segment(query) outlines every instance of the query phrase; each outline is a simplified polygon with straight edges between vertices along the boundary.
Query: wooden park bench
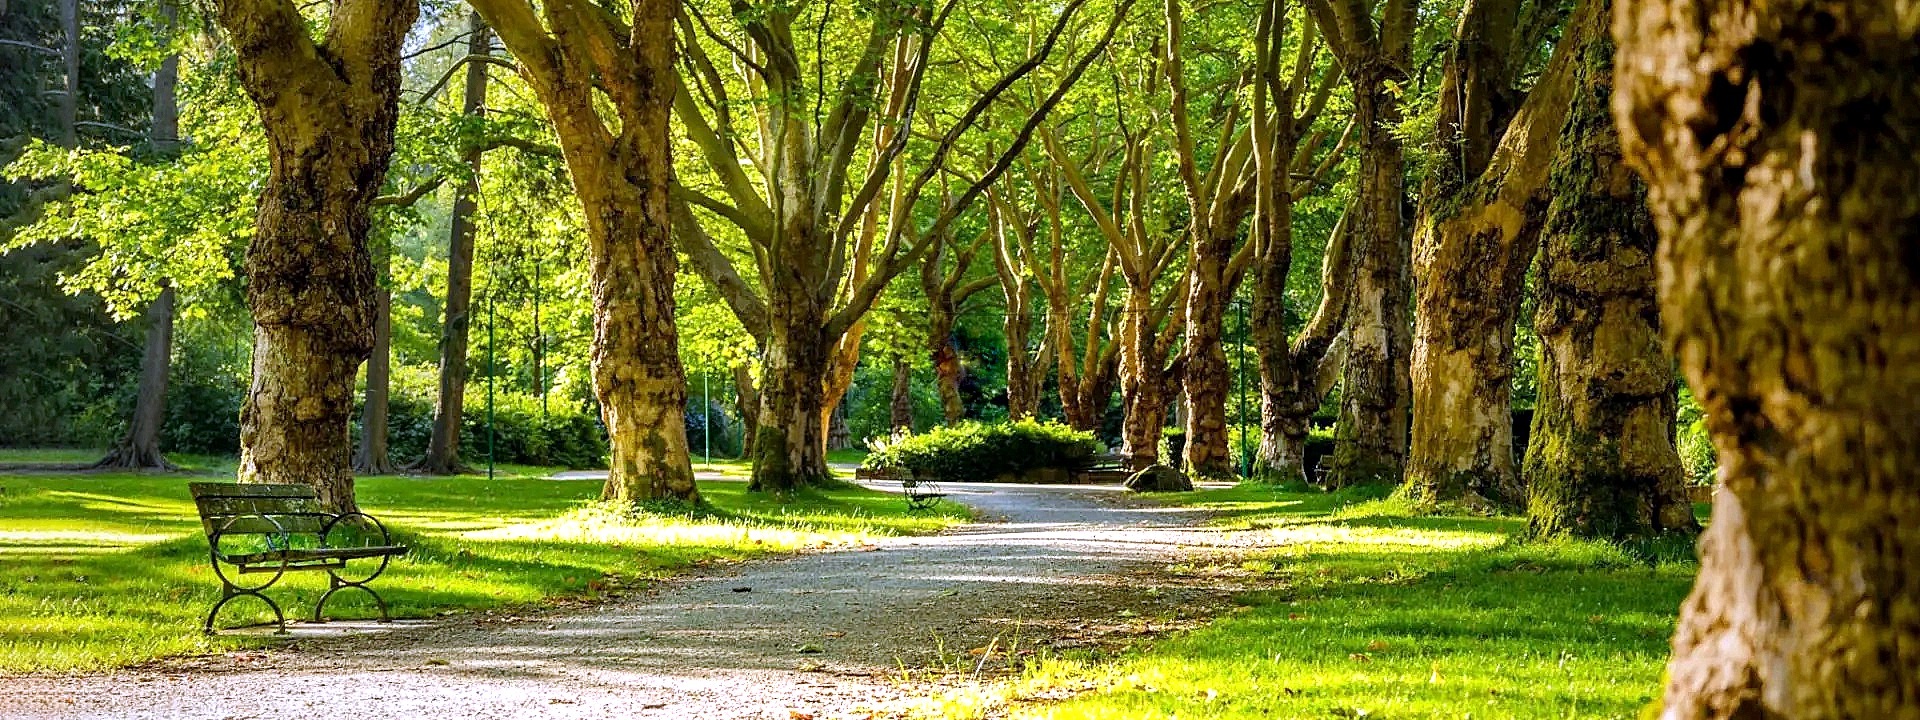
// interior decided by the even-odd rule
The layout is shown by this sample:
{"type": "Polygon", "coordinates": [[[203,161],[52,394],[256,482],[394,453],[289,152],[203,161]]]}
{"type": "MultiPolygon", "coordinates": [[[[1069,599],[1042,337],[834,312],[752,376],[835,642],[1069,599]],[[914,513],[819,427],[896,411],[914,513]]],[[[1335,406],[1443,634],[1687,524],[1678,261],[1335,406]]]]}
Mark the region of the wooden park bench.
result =
{"type": "Polygon", "coordinates": [[[1133,471],[1126,459],[1117,454],[1095,455],[1088,466],[1073,472],[1074,481],[1082,483],[1123,483],[1132,475],[1133,471]]]}
{"type": "Polygon", "coordinates": [[[916,479],[910,470],[903,468],[870,468],[862,467],[856,470],[855,477],[860,480],[896,481],[901,483],[902,491],[910,510],[922,510],[931,508],[946,495],[934,482],[916,479]]]}
{"type": "Polygon", "coordinates": [[[330,598],[341,589],[356,588],[369,594],[379,607],[382,622],[391,621],[385,601],[366,585],[382,574],[394,557],[406,554],[410,548],[395,544],[382,522],[360,511],[341,514],[325,512],[320,506],[314,488],[306,485],[266,484],[193,483],[189,486],[208,538],[212,568],[223,584],[222,596],[207,615],[203,630],[212,635],[218,611],[233,599],[245,596],[257,597],[274,611],[280,635],[287,633],[285,616],[278,605],[262,593],[289,572],[324,571],[329,575],[329,588],[314,605],[313,622],[324,622],[323,609],[330,598]],[[349,560],[378,560],[378,564],[364,577],[353,579],[341,575],[349,560]],[[246,575],[267,575],[265,582],[246,584],[246,575]]]}

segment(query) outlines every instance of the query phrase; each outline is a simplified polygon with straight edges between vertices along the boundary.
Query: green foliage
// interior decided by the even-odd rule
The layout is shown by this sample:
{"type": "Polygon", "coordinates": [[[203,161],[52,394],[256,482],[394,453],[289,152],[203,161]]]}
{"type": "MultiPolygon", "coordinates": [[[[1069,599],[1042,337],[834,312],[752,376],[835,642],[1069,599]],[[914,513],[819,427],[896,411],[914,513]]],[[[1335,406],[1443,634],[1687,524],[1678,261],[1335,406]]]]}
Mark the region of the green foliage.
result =
{"type": "Polygon", "coordinates": [[[1100,448],[1092,435],[1055,422],[1023,420],[1018,422],[994,423],[965,422],[954,426],[939,427],[923,434],[906,436],[897,440],[874,440],[863,466],[869,468],[902,468],[910,470],[917,476],[957,482],[991,481],[1003,475],[1045,468],[1071,469],[1086,466],[1100,448]]]}
{"type": "Polygon", "coordinates": [[[1699,404],[1689,389],[1683,385],[1679,395],[1676,441],[1681,460],[1690,484],[1700,486],[1710,486],[1714,484],[1718,463],[1717,452],[1708,433],[1704,409],[1699,404]]]}

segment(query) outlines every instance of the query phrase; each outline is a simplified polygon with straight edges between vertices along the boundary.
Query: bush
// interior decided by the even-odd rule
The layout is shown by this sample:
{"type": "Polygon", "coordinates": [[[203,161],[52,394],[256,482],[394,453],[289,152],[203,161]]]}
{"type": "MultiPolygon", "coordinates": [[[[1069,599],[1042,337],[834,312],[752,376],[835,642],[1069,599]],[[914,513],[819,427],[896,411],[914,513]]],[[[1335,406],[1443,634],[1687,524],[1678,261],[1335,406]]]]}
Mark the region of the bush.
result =
{"type": "Polygon", "coordinates": [[[1078,431],[1058,422],[1023,421],[989,424],[974,422],[936,428],[924,434],[907,436],[895,441],[870,440],[870,452],[862,466],[871,469],[908,469],[918,477],[960,482],[991,481],[1005,474],[1015,474],[1037,469],[1077,469],[1087,467],[1100,449],[1091,433],[1078,431]]]}

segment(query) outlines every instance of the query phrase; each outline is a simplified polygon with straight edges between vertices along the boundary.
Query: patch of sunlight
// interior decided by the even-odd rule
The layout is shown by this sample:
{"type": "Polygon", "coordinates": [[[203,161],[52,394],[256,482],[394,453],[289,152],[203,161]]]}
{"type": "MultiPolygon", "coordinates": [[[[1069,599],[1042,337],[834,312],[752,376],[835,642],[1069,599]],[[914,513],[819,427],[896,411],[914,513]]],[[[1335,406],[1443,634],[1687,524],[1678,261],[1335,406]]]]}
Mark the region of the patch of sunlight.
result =
{"type": "Polygon", "coordinates": [[[1310,524],[1306,525],[1291,525],[1246,531],[1255,534],[1268,543],[1280,545],[1303,544],[1336,544],[1344,546],[1426,548],[1434,550],[1459,550],[1497,547],[1506,541],[1506,535],[1499,532],[1380,527],[1359,527],[1335,524],[1310,524]]]}
{"type": "Polygon", "coordinates": [[[95,548],[100,550],[123,549],[133,546],[168,541],[178,536],[174,533],[140,533],[99,530],[91,531],[46,531],[0,530],[0,554],[22,550],[33,552],[49,546],[66,546],[95,548]]]}

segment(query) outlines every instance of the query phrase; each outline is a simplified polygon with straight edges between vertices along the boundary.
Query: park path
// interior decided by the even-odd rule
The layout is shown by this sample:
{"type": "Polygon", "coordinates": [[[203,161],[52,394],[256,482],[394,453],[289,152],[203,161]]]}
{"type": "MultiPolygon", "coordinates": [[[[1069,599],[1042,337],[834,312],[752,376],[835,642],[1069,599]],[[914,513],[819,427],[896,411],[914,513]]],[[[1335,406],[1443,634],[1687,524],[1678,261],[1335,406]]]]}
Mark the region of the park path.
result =
{"type": "Polygon", "coordinates": [[[136,669],[103,676],[0,678],[0,717],[21,720],[80,718],[699,718],[703,720],[871,717],[890,703],[929,692],[936,686],[900,681],[900,668],[969,667],[980,660],[968,650],[984,647],[1072,647],[1176,626],[1217,605],[1226,590],[1166,573],[1168,564],[1215,552],[1221,537],[1190,510],[1146,505],[1108,487],[953,485],[952,498],[980,509],[984,520],[938,536],[889,539],[868,550],[818,553],[739,565],[724,573],[667,581],[657,592],[594,608],[502,622],[457,618],[373,634],[301,643],[297,649],[220,656],[185,668],[136,669]]]}

